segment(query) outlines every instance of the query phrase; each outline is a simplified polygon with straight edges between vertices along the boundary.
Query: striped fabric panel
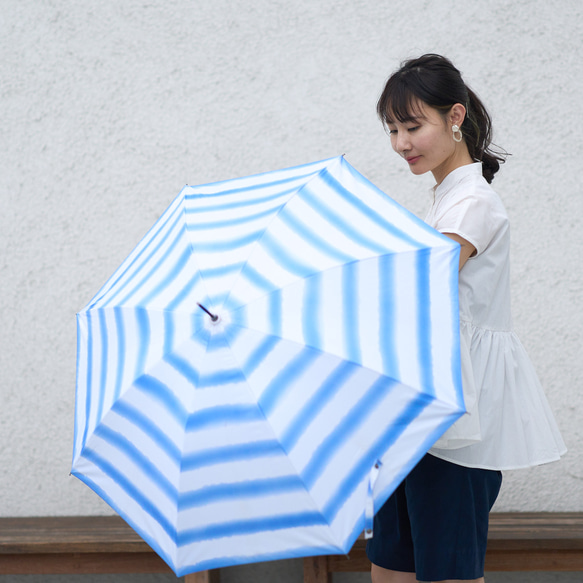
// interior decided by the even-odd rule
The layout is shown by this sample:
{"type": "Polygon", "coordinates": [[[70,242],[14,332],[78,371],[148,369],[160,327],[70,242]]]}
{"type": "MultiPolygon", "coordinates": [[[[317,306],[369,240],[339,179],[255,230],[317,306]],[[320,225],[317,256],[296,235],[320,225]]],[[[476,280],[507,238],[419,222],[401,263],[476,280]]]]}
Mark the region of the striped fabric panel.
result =
{"type": "Polygon", "coordinates": [[[172,354],[182,342],[186,341],[201,324],[189,314],[185,316],[179,312],[146,311],[142,309],[116,308],[105,308],[78,314],[78,323],[80,343],[77,375],[79,388],[77,399],[77,417],[82,411],[85,426],[81,443],[85,443],[87,433],[92,431],[101,420],[103,416],[140,375],[160,361],[165,355],[172,354]]]}
{"type": "MultiPolygon", "coordinates": [[[[98,306],[108,298],[111,302],[139,277],[146,279],[148,270],[144,271],[145,267],[151,264],[152,259],[164,243],[177,229],[181,230],[193,221],[185,220],[185,215],[189,216],[193,211],[192,206],[203,201],[210,211],[216,204],[209,199],[215,200],[218,194],[225,198],[234,197],[240,199],[233,203],[239,208],[252,205],[257,199],[262,200],[268,197],[279,196],[282,204],[293,194],[296,188],[312,175],[328,164],[330,160],[324,160],[320,162],[264,174],[205,185],[194,188],[186,185],[137,246],[91,301],[86,308],[98,306]],[[246,201],[240,201],[241,193],[248,193],[246,201]],[[261,193],[257,194],[258,185],[261,185],[261,193]]],[[[222,202],[218,206],[224,209],[226,203],[222,202]]]]}
{"type": "Polygon", "coordinates": [[[133,482],[129,482],[117,474],[115,468],[111,469],[107,459],[100,463],[102,458],[96,458],[93,454],[93,450],[88,450],[88,455],[77,458],[72,469],[72,475],[76,476],[94,491],[131,525],[134,529],[171,568],[176,571],[179,567],[176,560],[177,554],[176,543],[172,526],[168,524],[164,517],[158,515],[156,510],[148,507],[148,501],[142,499],[133,482]]]}
{"type": "Polygon", "coordinates": [[[183,231],[183,212],[182,193],[180,193],[136,247],[89,303],[82,311],[101,306],[121,295],[132,286],[132,282],[139,282],[139,276],[148,272],[143,269],[155,254],[159,252],[160,248],[170,237],[174,239],[183,231]]]}

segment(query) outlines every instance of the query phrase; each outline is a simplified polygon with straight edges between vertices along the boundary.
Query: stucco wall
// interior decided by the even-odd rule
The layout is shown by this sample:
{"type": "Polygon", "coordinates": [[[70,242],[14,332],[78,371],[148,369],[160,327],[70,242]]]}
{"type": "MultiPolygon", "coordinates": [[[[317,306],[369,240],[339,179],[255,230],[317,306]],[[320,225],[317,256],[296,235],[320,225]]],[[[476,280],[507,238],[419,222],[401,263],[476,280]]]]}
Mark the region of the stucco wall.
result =
{"type": "Polygon", "coordinates": [[[95,3],[66,0],[0,0],[0,22],[0,392],[0,515],[90,514],[111,512],[85,485],[68,476],[72,445],[76,347],[75,314],[96,292],[185,183],[198,184],[308,162],[345,153],[348,161],[394,198],[421,216],[425,212],[431,177],[415,178],[392,151],[375,114],[375,102],[386,78],[402,59],[428,51],[446,53],[458,66],[493,114],[496,142],[513,154],[494,182],[507,207],[513,225],[513,299],[515,327],[535,363],[570,451],[560,463],[506,474],[497,510],[583,510],[582,331],[583,240],[580,228],[583,212],[581,187],[583,68],[579,47],[583,32],[583,4],[577,0],[564,0],[560,5],[544,0],[432,1],[324,0],[269,1],[107,0],[95,3]]]}

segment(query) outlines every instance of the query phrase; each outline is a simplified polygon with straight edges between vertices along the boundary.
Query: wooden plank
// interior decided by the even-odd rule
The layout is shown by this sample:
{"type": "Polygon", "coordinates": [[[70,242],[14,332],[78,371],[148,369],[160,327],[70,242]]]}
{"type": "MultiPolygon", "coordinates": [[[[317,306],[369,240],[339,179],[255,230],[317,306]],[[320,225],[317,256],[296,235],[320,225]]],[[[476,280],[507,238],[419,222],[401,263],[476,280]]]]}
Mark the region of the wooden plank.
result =
{"type": "Polygon", "coordinates": [[[173,573],[167,565],[159,556],[152,551],[144,553],[136,552],[124,553],[60,553],[34,554],[30,553],[22,554],[0,554],[0,574],[72,574],[97,573],[101,574],[110,573],[173,573]]]}
{"type": "Polygon", "coordinates": [[[304,558],[304,583],[332,583],[332,573],[329,565],[329,561],[333,556],[312,556],[304,558]]]}
{"type": "MultiPolygon", "coordinates": [[[[92,517],[36,517],[0,518],[0,574],[24,574],[143,573],[173,573],[169,567],[120,516],[92,517]]],[[[188,583],[219,583],[219,570],[189,574],[183,579],[188,583]]]]}
{"type": "MultiPolygon", "coordinates": [[[[0,574],[83,573],[121,573],[172,572],[169,568],[132,529],[119,516],[95,517],[44,517],[0,518],[0,574]]],[[[583,571],[583,513],[495,513],[491,515],[486,564],[487,571],[583,571]]],[[[309,557],[304,560],[304,575],[306,583],[332,583],[332,572],[349,571],[366,572],[371,568],[365,553],[365,540],[361,537],[356,542],[348,556],[309,557]]],[[[217,583],[218,571],[191,574],[184,579],[185,583],[217,583]]]]}
{"type": "Polygon", "coordinates": [[[583,513],[495,513],[491,514],[488,539],[489,547],[497,549],[539,548],[543,549],[549,547],[567,549],[583,549],[583,513]]]}
{"type": "MultiPolygon", "coordinates": [[[[513,572],[540,571],[583,571],[583,555],[580,551],[570,550],[538,550],[534,552],[521,550],[498,550],[494,551],[488,550],[486,556],[485,570],[489,572],[498,571],[513,572]]],[[[328,565],[329,573],[342,572],[369,572],[371,565],[363,549],[350,553],[348,558],[341,555],[328,557],[328,565]]]]}
{"type": "Polygon", "coordinates": [[[370,571],[371,564],[366,554],[364,549],[356,549],[347,556],[341,555],[330,556],[328,562],[329,568],[331,572],[365,572],[370,571]]]}
{"type": "Polygon", "coordinates": [[[516,572],[522,572],[533,571],[541,572],[566,571],[583,571],[583,553],[579,550],[538,550],[534,551],[514,550],[500,550],[492,551],[488,550],[486,555],[485,570],[489,572],[495,571],[516,572]]]}
{"type": "MultiPolygon", "coordinates": [[[[486,560],[486,571],[583,571],[583,513],[495,513],[491,515],[486,560]]],[[[340,555],[331,555],[327,557],[327,568],[330,573],[339,572],[365,572],[370,570],[370,563],[365,553],[366,543],[362,535],[354,544],[348,556],[340,555]]],[[[310,558],[303,563],[306,569],[306,562],[314,560],[310,558]]]]}
{"type": "Polygon", "coordinates": [[[184,583],[220,583],[220,573],[218,569],[217,570],[203,571],[186,575],[184,578],[184,583]]]}
{"type": "Polygon", "coordinates": [[[95,516],[91,517],[26,517],[10,518],[0,517],[0,554],[13,553],[76,553],[99,552],[103,553],[134,552],[147,552],[151,549],[136,532],[118,516],[95,516]]]}

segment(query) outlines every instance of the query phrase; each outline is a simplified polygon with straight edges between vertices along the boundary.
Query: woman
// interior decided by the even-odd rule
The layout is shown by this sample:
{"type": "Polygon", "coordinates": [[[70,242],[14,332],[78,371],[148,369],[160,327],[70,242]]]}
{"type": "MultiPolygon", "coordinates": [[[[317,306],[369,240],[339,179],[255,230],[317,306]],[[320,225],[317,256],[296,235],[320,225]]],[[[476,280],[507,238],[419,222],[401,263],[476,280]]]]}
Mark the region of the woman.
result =
{"type": "Polygon", "coordinates": [[[404,158],[415,176],[431,171],[436,181],[426,222],[460,244],[459,275],[460,332],[463,389],[467,413],[448,430],[408,476],[375,516],[374,536],[366,548],[372,564],[372,583],[410,583],[416,581],[483,581],[489,513],[497,497],[502,479],[501,470],[527,467],[557,460],[566,449],[532,365],[511,326],[509,260],[509,221],[499,196],[489,186],[505,157],[491,149],[491,120],[482,102],[464,83],[460,73],[446,57],[429,54],[406,62],[388,80],[376,108],[389,135],[393,149],[404,158]]]}

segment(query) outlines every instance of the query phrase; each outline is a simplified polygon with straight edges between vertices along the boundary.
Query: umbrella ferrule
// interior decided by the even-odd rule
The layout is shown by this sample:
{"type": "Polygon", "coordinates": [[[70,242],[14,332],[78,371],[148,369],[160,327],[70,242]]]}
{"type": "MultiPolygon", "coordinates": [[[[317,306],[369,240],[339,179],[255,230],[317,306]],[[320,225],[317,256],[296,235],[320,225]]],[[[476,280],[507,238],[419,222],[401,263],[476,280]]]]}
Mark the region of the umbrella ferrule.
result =
{"type": "Polygon", "coordinates": [[[206,313],[210,316],[212,322],[215,323],[219,320],[219,316],[210,312],[208,309],[201,304],[197,302],[197,305],[206,313]]]}

